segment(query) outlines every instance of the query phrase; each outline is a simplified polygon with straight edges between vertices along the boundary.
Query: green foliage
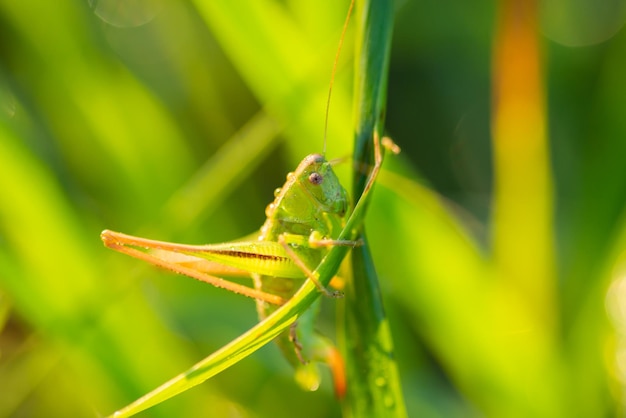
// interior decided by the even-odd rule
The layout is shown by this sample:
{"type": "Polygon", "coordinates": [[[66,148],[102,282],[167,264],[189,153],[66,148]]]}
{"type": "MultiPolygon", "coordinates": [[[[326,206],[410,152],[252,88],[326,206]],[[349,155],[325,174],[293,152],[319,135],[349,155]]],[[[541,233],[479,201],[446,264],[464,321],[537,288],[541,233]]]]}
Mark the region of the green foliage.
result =
{"type": "MultiPolygon", "coordinates": [[[[262,0],[171,2],[96,2],[61,2],[0,1],[0,260],[0,416],[103,416],[139,398],[257,325],[254,302],[192,280],[162,272],[103,248],[98,235],[104,227],[161,240],[191,243],[220,242],[248,234],[260,226],[273,191],[306,153],[321,152],[328,79],[347,6],[330,1],[311,2],[262,0]]],[[[382,326],[390,328],[408,416],[604,416],[622,412],[624,368],[618,361],[624,330],[622,284],[625,242],[624,197],[624,54],[625,33],[607,27],[621,11],[610,14],[582,49],[564,41],[563,19],[554,24],[550,12],[542,16],[545,75],[548,120],[550,199],[554,207],[543,242],[526,243],[522,232],[501,234],[490,204],[502,197],[491,190],[494,177],[489,129],[491,60],[497,18],[491,4],[422,2],[396,4],[385,129],[404,150],[400,157],[387,158],[368,209],[366,231],[387,315],[382,326]],[[504,271],[499,261],[516,262],[521,272],[539,265],[524,252],[501,253],[503,248],[548,248],[539,279],[504,271]],[[539,302],[519,288],[527,282],[543,292],[539,302]]],[[[294,384],[292,371],[270,344],[202,384],[144,412],[142,416],[272,416],[329,417],[343,414],[327,378],[318,392],[305,393],[294,384]]],[[[353,20],[339,63],[330,110],[327,158],[352,155],[352,104],[353,20]]],[[[326,299],[320,329],[332,336],[332,309],[342,304],[326,299]]],[[[336,167],[349,184],[350,163],[336,167]]],[[[517,217],[528,216],[519,200],[517,217]]],[[[586,32],[576,30],[576,46],[586,32]]],[[[318,296],[304,288],[302,298],[318,296]]],[[[281,320],[286,327],[294,311],[281,320]]]]}

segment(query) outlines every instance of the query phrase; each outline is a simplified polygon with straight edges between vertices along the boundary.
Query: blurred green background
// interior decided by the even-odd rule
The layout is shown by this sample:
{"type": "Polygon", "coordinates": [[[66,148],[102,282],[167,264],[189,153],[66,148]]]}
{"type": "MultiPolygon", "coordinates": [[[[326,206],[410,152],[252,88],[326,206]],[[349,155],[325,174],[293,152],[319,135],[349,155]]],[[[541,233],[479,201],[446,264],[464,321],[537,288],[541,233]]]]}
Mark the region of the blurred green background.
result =
{"type": "MultiPolygon", "coordinates": [[[[250,328],[257,320],[253,301],[179,276],[162,272],[102,247],[98,234],[105,228],[161,240],[199,244],[234,239],[259,229],[273,192],[304,155],[322,150],[327,84],[348,3],[256,0],[171,2],[110,0],[37,2],[0,0],[0,416],[100,416],[109,414],[174,376],[250,328]]],[[[543,50],[554,214],[546,241],[536,245],[553,248],[553,269],[542,281],[553,290],[546,318],[528,295],[498,288],[507,278],[498,270],[493,241],[493,170],[490,126],[492,53],[498,16],[495,2],[398,1],[390,71],[386,130],[403,149],[401,156],[388,158],[366,224],[392,329],[409,416],[611,416],[623,414],[626,322],[624,275],[626,176],[626,42],[624,1],[564,1],[541,3],[540,43],[543,50]]],[[[291,370],[272,344],[206,383],[148,411],[141,416],[340,417],[328,378],[318,392],[305,393],[294,384],[291,370]]],[[[343,49],[331,103],[327,155],[331,158],[351,155],[353,22],[343,49]]],[[[327,300],[319,327],[332,336],[334,301],[327,300]]],[[[337,168],[348,184],[349,163],[337,168]]],[[[534,262],[519,255],[520,270],[534,262]]]]}

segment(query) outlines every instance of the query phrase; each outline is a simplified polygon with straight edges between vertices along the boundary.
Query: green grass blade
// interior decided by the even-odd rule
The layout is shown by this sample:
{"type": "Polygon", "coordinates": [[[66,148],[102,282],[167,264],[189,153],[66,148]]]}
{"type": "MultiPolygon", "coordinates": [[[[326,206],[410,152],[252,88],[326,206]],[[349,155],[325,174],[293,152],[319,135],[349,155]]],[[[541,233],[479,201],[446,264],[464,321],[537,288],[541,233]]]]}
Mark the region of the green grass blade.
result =
{"type": "Polygon", "coordinates": [[[117,418],[131,416],[169,399],[200,384],[243,359],[271,341],[297,319],[297,316],[307,309],[317,296],[317,289],[312,285],[301,289],[290,301],[272,315],[229,344],[199,362],[187,371],[175,377],[112,415],[117,418]]]}
{"type": "MultiPolygon", "coordinates": [[[[395,362],[390,328],[383,307],[376,273],[367,244],[353,250],[352,255],[353,277],[346,284],[345,336],[341,337],[345,344],[348,391],[344,407],[345,415],[361,417],[402,417],[406,415],[397,366],[395,362]]],[[[355,79],[355,121],[356,131],[354,156],[355,166],[353,196],[359,196],[364,188],[367,174],[358,168],[371,165],[373,158],[373,138],[375,130],[380,136],[383,129],[389,54],[393,20],[393,6],[391,1],[376,1],[358,3],[355,19],[358,25],[355,79]]]]}
{"type": "MultiPolygon", "coordinates": [[[[376,130],[382,137],[384,125],[384,115],[386,106],[387,80],[393,23],[393,2],[386,0],[367,0],[357,3],[357,10],[354,17],[357,22],[357,34],[355,58],[354,114],[355,138],[353,159],[357,167],[370,165],[373,161],[373,134],[376,130]]],[[[360,168],[353,173],[356,179],[353,189],[355,198],[361,194],[364,186],[366,174],[360,168]]]]}

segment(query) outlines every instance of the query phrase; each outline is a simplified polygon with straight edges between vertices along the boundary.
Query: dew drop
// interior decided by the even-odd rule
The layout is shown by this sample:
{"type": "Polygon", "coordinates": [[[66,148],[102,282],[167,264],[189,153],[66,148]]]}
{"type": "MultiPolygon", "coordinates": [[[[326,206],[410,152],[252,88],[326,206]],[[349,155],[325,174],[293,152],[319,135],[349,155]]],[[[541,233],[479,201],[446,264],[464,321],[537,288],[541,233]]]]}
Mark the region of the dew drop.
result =
{"type": "Polygon", "coordinates": [[[281,190],[281,188],[276,188],[274,191],[274,196],[276,197],[280,194],[281,190]]]}

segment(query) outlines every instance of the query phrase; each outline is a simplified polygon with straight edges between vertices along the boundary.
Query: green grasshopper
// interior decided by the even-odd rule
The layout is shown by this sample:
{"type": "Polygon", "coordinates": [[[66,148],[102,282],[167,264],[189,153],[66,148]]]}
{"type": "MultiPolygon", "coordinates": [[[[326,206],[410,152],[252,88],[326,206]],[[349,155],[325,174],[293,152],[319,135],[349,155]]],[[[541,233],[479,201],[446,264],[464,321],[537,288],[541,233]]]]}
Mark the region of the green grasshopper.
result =
{"type": "MultiPolygon", "coordinates": [[[[344,227],[349,204],[346,190],[342,187],[329,162],[321,154],[313,154],[304,158],[295,171],[288,174],[286,184],[276,192],[275,200],[266,208],[267,219],[255,240],[205,245],[186,245],[146,239],[106,230],[100,236],[107,247],[180,274],[256,299],[260,319],[266,318],[295,293],[307,278],[312,280],[321,292],[330,297],[339,297],[342,293],[325,288],[312,272],[332,247],[337,245],[353,247],[359,245],[361,241],[349,240],[337,240],[344,227]],[[223,279],[215,275],[248,275],[253,278],[254,288],[223,279]]],[[[279,336],[276,341],[287,360],[296,368],[296,377],[299,383],[308,389],[316,389],[319,384],[318,370],[309,360],[320,361],[330,365],[337,395],[341,397],[345,392],[345,380],[341,356],[329,340],[314,331],[313,326],[318,307],[318,302],[298,319],[297,326],[279,336]]],[[[375,134],[375,160],[364,194],[372,187],[382,162],[382,154],[378,138],[375,134]]],[[[383,145],[394,152],[400,151],[388,138],[383,138],[383,145]]]]}
{"type": "MultiPolygon", "coordinates": [[[[347,192],[341,185],[329,162],[321,154],[313,154],[304,158],[294,172],[288,174],[286,184],[275,192],[275,199],[266,209],[267,220],[258,233],[250,239],[219,244],[201,245],[186,245],[146,239],[106,230],[100,236],[107,247],[158,266],[255,299],[260,320],[266,318],[294,295],[307,279],[311,280],[324,295],[331,297],[341,297],[341,292],[327,289],[313,273],[333,246],[360,246],[359,240],[338,240],[346,224],[346,216],[350,207],[347,192]],[[223,279],[227,275],[252,276],[254,288],[223,279]]],[[[331,368],[336,394],[341,398],[346,389],[343,361],[338,351],[328,339],[315,332],[314,321],[319,305],[319,298],[311,308],[301,315],[291,328],[280,335],[276,340],[286,359],[296,368],[296,380],[307,389],[314,390],[319,386],[319,376],[316,365],[310,361],[326,363],[331,368]]],[[[380,139],[374,134],[374,146],[375,160],[361,198],[366,200],[382,164],[382,146],[396,153],[400,150],[389,138],[380,139]]],[[[350,215],[362,220],[363,210],[350,215]]]]}

